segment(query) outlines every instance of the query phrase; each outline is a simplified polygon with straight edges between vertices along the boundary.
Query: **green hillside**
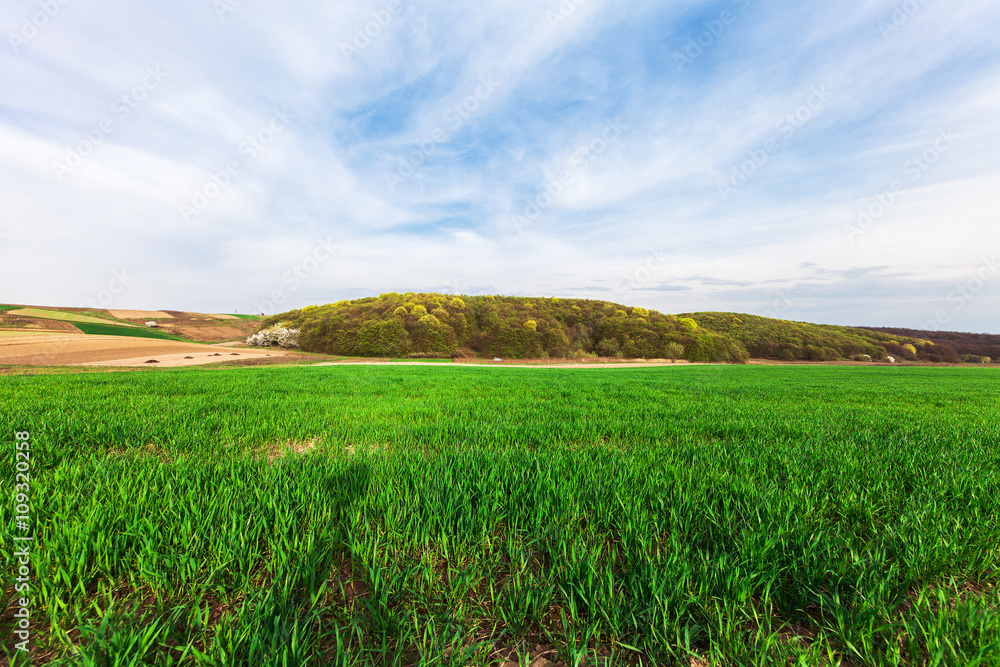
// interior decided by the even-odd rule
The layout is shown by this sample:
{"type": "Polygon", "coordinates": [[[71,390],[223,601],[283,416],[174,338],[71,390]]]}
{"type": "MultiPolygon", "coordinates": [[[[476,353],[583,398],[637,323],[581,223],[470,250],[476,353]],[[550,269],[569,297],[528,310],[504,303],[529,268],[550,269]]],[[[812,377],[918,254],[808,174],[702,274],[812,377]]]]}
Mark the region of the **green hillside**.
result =
{"type": "Polygon", "coordinates": [[[862,355],[870,355],[874,360],[884,359],[888,354],[899,360],[957,363],[959,359],[950,348],[944,348],[927,339],[851,327],[803,323],[744,314],[715,312],[711,313],[696,313],[680,316],[692,318],[703,328],[739,342],[746,348],[751,357],[784,360],[832,361],[853,359],[862,355]]]}
{"type": "Polygon", "coordinates": [[[452,296],[439,294],[391,293],[375,297],[306,308],[268,317],[261,328],[281,322],[300,330],[299,343],[303,350],[349,356],[401,357],[414,355],[444,357],[467,356],[514,358],[581,358],[589,356],[640,358],[685,358],[697,361],[745,361],[748,355],[741,344],[724,336],[700,329],[695,321],[600,301],[563,299],[489,296],[452,296]]]}
{"type": "Polygon", "coordinates": [[[682,358],[687,360],[743,363],[749,358],[821,361],[860,359],[884,360],[889,354],[899,360],[950,361],[931,341],[856,328],[812,324],[730,313],[696,313],[676,316],[602,301],[576,299],[487,296],[454,296],[431,293],[390,294],[306,308],[275,315],[263,320],[261,329],[280,323],[300,330],[298,341],[302,350],[336,355],[370,357],[438,357],[564,358],[607,357],[638,358],[682,358]]]}

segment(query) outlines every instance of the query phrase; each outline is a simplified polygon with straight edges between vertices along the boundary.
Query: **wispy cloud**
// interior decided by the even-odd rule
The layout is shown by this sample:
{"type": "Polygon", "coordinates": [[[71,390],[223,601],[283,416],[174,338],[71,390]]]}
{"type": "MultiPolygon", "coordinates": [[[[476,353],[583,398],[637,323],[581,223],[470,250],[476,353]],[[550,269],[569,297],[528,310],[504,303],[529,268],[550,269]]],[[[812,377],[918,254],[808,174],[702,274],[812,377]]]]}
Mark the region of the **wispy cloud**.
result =
{"type": "MultiPolygon", "coordinates": [[[[277,289],[286,295],[287,308],[403,289],[609,298],[672,312],[712,309],[766,313],[782,292],[783,316],[831,322],[918,326],[1000,246],[1000,45],[1000,9],[990,0],[909,3],[910,12],[890,0],[776,5],[747,0],[612,3],[608,0],[455,3],[376,0],[309,7],[227,1],[150,7],[68,0],[43,21],[37,1],[4,0],[0,20],[0,191],[5,208],[0,223],[0,286],[6,301],[74,305],[104,290],[112,272],[127,267],[131,283],[116,299],[125,307],[251,311],[277,289]],[[316,248],[317,239],[332,239],[337,249],[292,291],[282,278],[316,248]],[[844,233],[868,210],[879,211],[858,235],[844,233]],[[929,152],[942,131],[958,137],[945,151],[929,152]],[[271,137],[262,136],[279,114],[289,120],[271,137]],[[925,161],[914,179],[913,158],[925,161]],[[604,137],[609,123],[624,129],[604,137]]],[[[951,328],[1000,331],[997,283],[991,282],[948,317],[951,328]]]]}

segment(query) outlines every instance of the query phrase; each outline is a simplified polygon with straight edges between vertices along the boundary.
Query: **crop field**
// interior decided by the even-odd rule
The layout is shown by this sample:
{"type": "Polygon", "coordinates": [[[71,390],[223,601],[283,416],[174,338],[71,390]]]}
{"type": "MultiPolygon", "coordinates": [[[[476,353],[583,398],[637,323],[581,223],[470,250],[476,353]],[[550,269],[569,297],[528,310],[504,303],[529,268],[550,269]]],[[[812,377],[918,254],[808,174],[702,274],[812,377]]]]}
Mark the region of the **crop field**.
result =
{"type": "Polygon", "coordinates": [[[80,323],[88,323],[96,325],[101,325],[116,324],[122,327],[131,327],[135,326],[125,322],[114,322],[116,321],[75,313],[66,312],[37,308],[19,308],[21,309],[11,310],[9,314],[61,321],[70,322],[75,324],[80,323]]]}
{"type": "Polygon", "coordinates": [[[153,329],[105,324],[74,322],[74,326],[84,334],[93,335],[103,335],[145,338],[181,341],[186,341],[184,338],[153,329]]]}
{"type": "MultiPolygon", "coordinates": [[[[34,665],[498,665],[507,664],[620,665],[1000,665],[1000,377],[994,369],[792,366],[701,366],[594,370],[387,366],[271,367],[0,377],[0,429],[8,440],[0,466],[8,489],[15,477],[12,432],[31,432],[31,505],[37,539],[31,554],[34,665]]],[[[13,492],[0,505],[5,565],[0,637],[14,625],[13,492]]]]}

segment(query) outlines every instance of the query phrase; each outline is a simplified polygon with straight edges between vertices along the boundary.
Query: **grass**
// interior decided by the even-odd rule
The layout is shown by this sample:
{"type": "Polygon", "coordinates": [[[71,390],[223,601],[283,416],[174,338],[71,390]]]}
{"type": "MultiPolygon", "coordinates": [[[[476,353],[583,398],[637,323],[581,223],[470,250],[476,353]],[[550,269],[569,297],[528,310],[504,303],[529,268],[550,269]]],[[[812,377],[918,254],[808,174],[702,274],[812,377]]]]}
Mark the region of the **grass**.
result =
{"type": "Polygon", "coordinates": [[[22,306],[12,305],[0,305],[0,312],[4,312],[12,310],[17,310],[22,308],[22,306]]]}
{"type": "Polygon", "coordinates": [[[194,342],[179,336],[168,334],[164,332],[149,328],[133,327],[129,327],[105,324],[99,324],[80,322],[74,322],[74,326],[84,333],[90,335],[122,336],[188,342],[194,342]]]}
{"type": "MultiPolygon", "coordinates": [[[[303,368],[274,367],[0,378],[0,432],[32,431],[32,500],[39,539],[33,554],[36,664],[349,665],[485,665],[523,658],[541,644],[550,660],[576,666],[605,655],[611,664],[716,665],[995,665],[1000,663],[1000,594],[996,585],[1000,538],[1000,396],[992,368],[692,367],[566,370],[330,366],[303,368]]],[[[0,504],[2,525],[11,526],[12,504],[0,504]]],[[[0,461],[5,479],[13,479],[13,457],[0,461]]],[[[4,575],[5,604],[13,594],[9,566],[4,575]]]]}
{"type": "Polygon", "coordinates": [[[262,317],[257,315],[245,314],[234,314],[234,316],[240,319],[244,320],[248,320],[255,321],[265,319],[262,317]]]}
{"type": "MultiPolygon", "coordinates": [[[[107,324],[118,321],[106,319],[75,313],[35,308],[22,308],[11,312],[11,314],[44,319],[70,322],[74,324],[80,323],[103,324],[107,324]]],[[[122,322],[118,326],[125,327],[132,327],[133,325],[122,322]]]]}

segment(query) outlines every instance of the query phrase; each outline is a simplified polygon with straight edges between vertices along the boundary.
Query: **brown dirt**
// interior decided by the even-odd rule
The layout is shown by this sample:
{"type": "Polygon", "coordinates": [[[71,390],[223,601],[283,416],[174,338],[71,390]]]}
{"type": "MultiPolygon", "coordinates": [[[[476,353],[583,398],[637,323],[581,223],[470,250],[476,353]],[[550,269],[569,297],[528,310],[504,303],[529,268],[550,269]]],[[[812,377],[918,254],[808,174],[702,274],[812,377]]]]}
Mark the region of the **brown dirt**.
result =
{"type": "Polygon", "coordinates": [[[162,327],[168,332],[172,334],[181,336],[190,340],[202,342],[220,342],[239,339],[244,339],[249,335],[243,330],[234,327],[216,326],[178,326],[169,325],[162,327]]]}
{"type": "Polygon", "coordinates": [[[242,358],[280,357],[289,353],[277,350],[223,347],[180,342],[126,337],[59,334],[30,334],[0,337],[0,365],[48,366],[86,365],[91,366],[137,366],[174,367],[215,363],[232,358],[234,352],[242,358]],[[146,364],[150,359],[157,359],[158,364],[146,364]]]}
{"type": "Polygon", "coordinates": [[[233,315],[221,314],[194,313],[192,312],[166,310],[165,312],[177,319],[200,321],[234,320],[241,321],[245,321],[233,315]]]}
{"type": "Polygon", "coordinates": [[[173,316],[163,311],[135,310],[108,310],[107,312],[113,317],[121,319],[142,319],[146,320],[165,319],[172,319],[173,316]]]}
{"type": "Polygon", "coordinates": [[[68,321],[45,319],[12,314],[9,312],[0,314],[0,332],[22,332],[27,331],[32,332],[36,331],[40,332],[53,331],[79,333],[79,330],[68,321]]]}
{"type": "MultiPolygon", "coordinates": [[[[213,315],[175,311],[162,311],[164,315],[170,319],[158,321],[158,329],[197,342],[223,342],[244,339],[256,331],[259,322],[251,320],[242,320],[233,316],[213,315]]],[[[133,324],[143,326],[147,320],[156,318],[134,317],[127,320],[133,324]]],[[[151,311],[114,311],[126,314],[132,314],[151,311]]]]}

